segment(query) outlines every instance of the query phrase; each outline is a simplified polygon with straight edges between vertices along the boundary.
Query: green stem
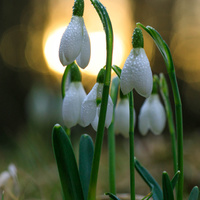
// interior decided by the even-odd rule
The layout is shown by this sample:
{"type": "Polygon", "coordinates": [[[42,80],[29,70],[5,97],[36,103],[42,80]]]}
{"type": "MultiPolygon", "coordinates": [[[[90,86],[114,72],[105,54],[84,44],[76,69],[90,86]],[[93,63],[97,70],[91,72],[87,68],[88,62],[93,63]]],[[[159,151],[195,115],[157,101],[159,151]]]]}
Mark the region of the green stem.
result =
{"type": "Polygon", "coordinates": [[[112,121],[108,129],[108,141],[109,159],[109,181],[110,191],[112,194],[116,194],[115,175],[115,136],[114,129],[115,113],[115,109],[117,101],[118,91],[119,83],[119,79],[120,78],[116,77],[112,80],[111,90],[110,91],[110,95],[112,99],[113,103],[113,114],[112,121]]]}
{"type": "Polygon", "coordinates": [[[183,131],[182,112],[182,105],[178,87],[178,86],[176,77],[174,69],[169,73],[169,77],[171,82],[174,98],[175,105],[176,119],[177,140],[177,144],[178,150],[177,148],[178,162],[178,169],[180,172],[179,180],[178,181],[178,185],[177,198],[178,200],[182,200],[183,198],[183,190],[184,180],[183,161],[183,131]]]}
{"type": "Polygon", "coordinates": [[[114,126],[114,122],[113,120],[110,126],[109,125],[108,134],[108,139],[109,155],[109,182],[110,192],[115,195],[116,194],[115,175],[115,139],[114,126]]]}
{"type": "Polygon", "coordinates": [[[130,158],[130,186],[131,196],[131,200],[135,200],[135,182],[134,163],[134,103],[133,92],[132,90],[129,94],[129,116],[130,114],[129,123],[129,142],[130,158]]]}
{"type": "Polygon", "coordinates": [[[171,143],[173,159],[174,170],[174,174],[176,173],[178,169],[177,168],[177,159],[176,144],[176,140],[175,129],[173,115],[171,104],[170,102],[168,88],[166,80],[163,74],[160,74],[160,85],[162,97],[164,101],[165,107],[167,118],[169,130],[171,137],[171,143]]]}
{"type": "Polygon", "coordinates": [[[89,187],[88,200],[95,200],[96,198],[96,190],[98,174],[101,151],[104,133],[105,121],[107,106],[109,91],[110,82],[111,74],[112,54],[113,48],[113,34],[111,22],[107,12],[104,6],[97,0],[91,0],[91,1],[99,16],[103,24],[106,35],[107,58],[106,63],[106,73],[103,90],[101,106],[97,131],[97,135],[95,143],[94,155],[93,160],[91,174],[89,187]]]}

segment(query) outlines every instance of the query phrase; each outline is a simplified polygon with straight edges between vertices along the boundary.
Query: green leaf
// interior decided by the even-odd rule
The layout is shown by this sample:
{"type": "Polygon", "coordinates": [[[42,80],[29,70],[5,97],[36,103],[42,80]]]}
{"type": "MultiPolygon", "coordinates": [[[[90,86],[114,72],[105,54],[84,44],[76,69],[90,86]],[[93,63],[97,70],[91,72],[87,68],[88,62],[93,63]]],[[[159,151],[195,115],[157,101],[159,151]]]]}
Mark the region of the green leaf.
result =
{"type": "Polygon", "coordinates": [[[152,194],[154,200],[162,200],[163,198],[163,194],[161,189],[159,185],[156,181],[146,169],[142,166],[141,165],[136,159],[135,157],[135,167],[137,171],[150,188],[152,192],[153,196],[152,194]]]}
{"type": "Polygon", "coordinates": [[[121,68],[117,67],[119,66],[113,65],[112,68],[118,77],[120,78],[121,74],[121,68]]]}
{"type": "Polygon", "coordinates": [[[69,138],[62,127],[58,124],[56,124],[53,129],[52,135],[53,143],[54,154],[56,159],[58,169],[64,197],[65,200],[84,200],[83,193],[80,180],[78,169],[75,157],[71,143],[69,138]]]}
{"type": "Polygon", "coordinates": [[[195,188],[194,186],[191,192],[188,200],[198,200],[199,194],[199,189],[196,185],[195,188]]]}
{"type": "Polygon", "coordinates": [[[109,193],[105,193],[105,195],[108,195],[111,199],[116,200],[120,200],[118,197],[113,194],[108,192],[109,193]]]}
{"type": "Polygon", "coordinates": [[[174,200],[173,192],[173,188],[172,187],[171,182],[167,173],[168,172],[163,172],[162,178],[163,194],[163,199],[166,200],[174,200]]]}
{"type": "Polygon", "coordinates": [[[146,27],[142,24],[141,23],[137,23],[137,26],[143,28],[153,39],[158,48],[162,55],[164,59],[165,63],[167,67],[168,72],[172,71],[173,70],[174,70],[173,62],[171,54],[168,46],[161,36],[154,28],[150,26],[146,26],[146,27]]]}
{"type": "Polygon", "coordinates": [[[175,188],[176,184],[178,181],[180,173],[180,171],[177,171],[173,178],[172,177],[171,183],[173,190],[175,188]]]}
{"type": "Polygon", "coordinates": [[[87,198],[89,186],[91,171],[93,157],[94,151],[94,147],[92,139],[89,135],[85,134],[81,136],[79,147],[79,168],[80,178],[82,185],[84,195],[84,199],[86,200],[87,198]]]}

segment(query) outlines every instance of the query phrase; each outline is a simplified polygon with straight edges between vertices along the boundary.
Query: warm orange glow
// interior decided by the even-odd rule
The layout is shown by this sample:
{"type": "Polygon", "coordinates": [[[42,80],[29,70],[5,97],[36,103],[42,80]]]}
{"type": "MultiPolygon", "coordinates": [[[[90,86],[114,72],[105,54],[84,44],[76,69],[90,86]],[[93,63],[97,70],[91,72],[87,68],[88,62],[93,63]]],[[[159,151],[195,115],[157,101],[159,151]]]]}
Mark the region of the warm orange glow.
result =
{"type": "MultiPolygon", "coordinates": [[[[102,68],[106,63],[106,43],[105,34],[102,30],[102,32],[95,32],[89,33],[91,44],[91,58],[89,64],[84,70],[84,72],[87,72],[91,74],[97,74],[101,67],[102,68]]],[[[63,73],[64,72],[64,68],[60,63],[58,54],[59,48],[60,40],[65,29],[65,27],[61,27],[51,32],[47,37],[44,47],[44,54],[47,62],[50,69],[59,73],[63,73]]],[[[124,46],[120,38],[116,35],[114,37],[113,64],[120,65],[122,64],[124,55],[124,46]]]]}

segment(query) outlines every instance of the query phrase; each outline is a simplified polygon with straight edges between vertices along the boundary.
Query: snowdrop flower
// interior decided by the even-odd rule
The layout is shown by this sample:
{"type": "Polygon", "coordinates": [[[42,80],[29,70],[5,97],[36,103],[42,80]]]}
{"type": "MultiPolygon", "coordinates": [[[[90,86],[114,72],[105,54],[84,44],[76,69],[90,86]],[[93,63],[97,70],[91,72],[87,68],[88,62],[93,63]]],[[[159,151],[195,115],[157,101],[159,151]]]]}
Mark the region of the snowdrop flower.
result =
{"type": "Polygon", "coordinates": [[[83,15],[83,8],[84,4],[83,0],[76,0],[74,6],[73,15],[70,22],[61,39],[59,51],[59,55],[60,61],[64,67],[65,66],[71,64],[75,59],[77,63],[81,68],[85,68],[88,64],[90,59],[90,41],[88,33],[86,29],[82,15],[83,15]]]}
{"type": "Polygon", "coordinates": [[[5,186],[7,182],[11,179],[13,179],[16,183],[17,179],[17,170],[14,164],[11,164],[8,166],[8,170],[7,171],[3,171],[0,175],[0,188],[5,186]]]}
{"type": "MultiPolygon", "coordinates": [[[[103,88],[103,79],[105,73],[105,69],[101,69],[98,75],[97,80],[97,81],[90,92],[89,93],[84,100],[82,104],[81,111],[81,118],[84,125],[85,126],[89,126],[87,125],[91,124],[94,130],[97,131],[98,124],[100,111],[101,103],[103,88]]],[[[107,110],[106,113],[105,126],[108,128],[111,123],[112,119],[113,111],[113,103],[111,98],[109,95],[108,100],[107,110]]]]}
{"type": "Polygon", "coordinates": [[[146,135],[149,129],[150,130],[156,135],[160,135],[163,130],[165,126],[166,122],[166,117],[164,108],[160,101],[158,94],[153,94],[148,98],[147,98],[141,108],[139,116],[139,129],[142,135],[146,135]]]}
{"type": "Polygon", "coordinates": [[[81,82],[81,75],[77,65],[74,63],[71,67],[68,75],[71,80],[70,79],[70,83],[66,83],[69,84],[64,88],[66,88],[65,95],[63,100],[62,111],[63,118],[64,124],[68,127],[66,128],[70,128],[76,125],[77,124],[82,125],[81,119],[80,117],[81,109],[81,105],[86,95],[85,91],[81,82]]]}
{"type": "Polygon", "coordinates": [[[136,91],[142,96],[146,97],[146,98],[150,96],[152,90],[153,82],[152,74],[149,61],[143,48],[143,38],[141,29],[137,28],[135,28],[132,40],[133,48],[130,53],[125,63],[120,76],[121,81],[120,83],[121,89],[124,95],[128,94],[131,91],[135,88],[136,91]]]}
{"type": "MultiPolygon", "coordinates": [[[[126,95],[122,99],[121,97],[116,107],[115,112],[115,116],[114,129],[116,134],[122,133],[121,134],[125,137],[129,137],[129,101],[126,95]]],[[[135,109],[134,112],[134,126],[136,121],[135,109]]]]}

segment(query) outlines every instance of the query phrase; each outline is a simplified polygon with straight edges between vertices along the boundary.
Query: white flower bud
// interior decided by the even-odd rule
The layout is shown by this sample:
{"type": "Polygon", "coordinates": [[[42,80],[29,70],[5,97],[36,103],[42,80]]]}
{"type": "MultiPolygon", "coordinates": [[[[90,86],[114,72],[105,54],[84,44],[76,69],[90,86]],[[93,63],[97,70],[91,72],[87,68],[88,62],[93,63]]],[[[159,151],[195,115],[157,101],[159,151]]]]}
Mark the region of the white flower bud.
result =
{"type": "Polygon", "coordinates": [[[72,16],[71,22],[70,22],[61,39],[59,51],[59,57],[62,64],[64,66],[71,64],[77,58],[77,62],[81,68],[85,68],[88,64],[90,59],[90,40],[86,29],[85,26],[83,18],[79,16],[72,16]]]}
{"type": "MultiPolygon", "coordinates": [[[[120,99],[119,102],[116,107],[115,112],[115,121],[114,126],[115,132],[116,134],[121,133],[123,136],[128,137],[129,137],[129,106],[129,102],[128,98],[122,98],[124,99],[120,99]]],[[[134,126],[136,120],[135,109],[134,111],[134,126]]]]}
{"type": "Polygon", "coordinates": [[[120,83],[121,89],[124,95],[128,94],[131,91],[135,88],[136,91],[141,95],[145,97],[149,97],[151,93],[153,84],[153,81],[152,74],[149,61],[143,48],[133,48],[130,53],[126,61],[122,70],[120,79],[121,79],[120,83]]]}
{"type": "Polygon", "coordinates": [[[76,125],[77,124],[83,125],[80,117],[81,111],[81,105],[83,101],[86,96],[86,94],[81,82],[71,82],[68,89],[65,93],[65,98],[64,96],[62,110],[63,118],[64,122],[68,129],[76,125]]]}

